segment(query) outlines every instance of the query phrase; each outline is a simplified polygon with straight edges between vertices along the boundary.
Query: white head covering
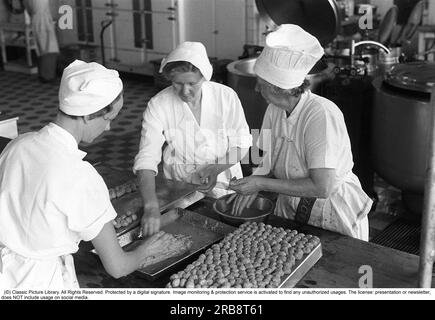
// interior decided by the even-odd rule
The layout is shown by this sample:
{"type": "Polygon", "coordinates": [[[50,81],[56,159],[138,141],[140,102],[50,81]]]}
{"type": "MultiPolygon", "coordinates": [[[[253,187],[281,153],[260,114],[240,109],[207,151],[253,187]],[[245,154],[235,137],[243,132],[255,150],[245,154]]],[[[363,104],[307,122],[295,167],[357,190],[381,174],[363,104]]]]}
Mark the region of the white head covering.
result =
{"type": "Polygon", "coordinates": [[[170,62],[181,61],[186,61],[190,63],[199,69],[204,78],[208,81],[212,78],[213,69],[208,58],[205,46],[199,42],[184,42],[177,46],[167,57],[162,60],[161,65],[159,72],[162,72],[166,64],[170,62]]]}
{"type": "Polygon", "coordinates": [[[109,69],[95,62],[88,63],[78,60],[76,60],[64,69],[61,81],[59,92],[59,102],[60,110],[69,115],[78,116],[88,115],[100,110],[110,104],[121,92],[123,88],[123,84],[117,71],[109,69]]]}
{"type": "Polygon", "coordinates": [[[316,63],[324,55],[324,50],[317,39],[297,25],[289,24],[283,24],[274,31],[268,34],[266,38],[266,45],[259,57],[258,57],[254,66],[254,70],[257,75],[272,84],[283,89],[288,89],[295,88],[301,85],[305,78],[316,63]]]}

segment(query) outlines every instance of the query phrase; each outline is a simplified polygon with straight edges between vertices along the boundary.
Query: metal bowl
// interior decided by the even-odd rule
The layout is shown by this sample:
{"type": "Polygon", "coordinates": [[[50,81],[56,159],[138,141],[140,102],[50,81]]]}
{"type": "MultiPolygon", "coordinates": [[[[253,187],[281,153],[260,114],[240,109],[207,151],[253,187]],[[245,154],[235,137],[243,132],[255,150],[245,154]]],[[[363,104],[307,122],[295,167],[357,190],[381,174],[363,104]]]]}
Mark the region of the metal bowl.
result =
{"type": "Polygon", "coordinates": [[[218,199],[213,203],[213,207],[214,211],[218,214],[221,220],[233,226],[238,226],[246,222],[264,222],[273,211],[274,209],[274,205],[272,201],[260,195],[256,198],[249,208],[245,208],[240,216],[235,216],[231,215],[231,211],[233,202],[227,204],[226,201],[232,195],[230,194],[222,197],[218,199]]]}

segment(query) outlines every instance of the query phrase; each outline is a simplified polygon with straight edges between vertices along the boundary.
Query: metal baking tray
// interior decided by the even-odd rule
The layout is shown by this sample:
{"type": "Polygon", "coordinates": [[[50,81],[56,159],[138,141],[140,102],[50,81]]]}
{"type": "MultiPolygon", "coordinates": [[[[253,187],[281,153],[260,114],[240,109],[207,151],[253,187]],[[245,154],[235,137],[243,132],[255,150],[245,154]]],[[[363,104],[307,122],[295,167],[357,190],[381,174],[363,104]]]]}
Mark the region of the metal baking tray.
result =
{"type": "MultiPolygon", "coordinates": [[[[220,241],[228,234],[234,231],[236,228],[225,224],[221,222],[194,212],[177,208],[177,209],[162,215],[162,230],[168,233],[175,234],[181,234],[188,235],[192,237],[193,244],[190,250],[184,254],[174,257],[165,260],[138,270],[136,270],[149,280],[154,280],[172,270],[178,265],[182,263],[191,257],[215,243],[220,241]]],[[[132,250],[137,244],[137,238],[139,231],[138,227],[123,234],[119,239],[121,245],[126,250],[132,250]]]]}
{"type": "MultiPolygon", "coordinates": [[[[169,180],[163,177],[160,170],[155,181],[157,198],[159,203],[160,211],[165,212],[174,208],[186,208],[191,205],[204,198],[204,193],[197,191],[196,185],[174,180],[169,180]]],[[[123,196],[112,200],[113,206],[119,217],[129,210],[137,215],[138,219],[125,227],[116,228],[116,233],[118,237],[138,226],[143,213],[143,202],[139,191],[124,194],[123,196]]],[[[113,188],[127,182],[136,181],[136,177],[131,170],[123,170],[116,168],[103,165],[96,165],[96,169],[103,178],[109,188],[113,188]]]]}
{"type": "MultiPolygon", "coordinates": [[[[126,195],[120,198],[112,200],[113,206],[118,215],[122,215],[128,210],[132,210],[139,217],[129,225],[124,227],[122,226],[116,229],[116,233],[118,237],[139,226],[141,218],[143,214],[143,204],[141,195],[137,191],[126,195]]],[[[184,209],[204,198],[204,194],[198,191],[186,189],[182,196],[180,193],[177,197],[170,198],[162,196],[162,193],[167,193],[168,191],[158,186],[156,191],[161,213],[176,208],[184,209]]],[[[177,190],[169,189],[167,190],[175,192],[177,190]]]]}
{"type": "Polygon", "coordinates": [[[292,270],[290,274],[287,274],[282,277],[280,283],[279,288],[285,287],[286,288],[293,288],[305,275],[317,262],[322,256],[322,247],[320,242],[309,254],[303,256],[301,260],[296,261],[295,265],[292,270]]]}

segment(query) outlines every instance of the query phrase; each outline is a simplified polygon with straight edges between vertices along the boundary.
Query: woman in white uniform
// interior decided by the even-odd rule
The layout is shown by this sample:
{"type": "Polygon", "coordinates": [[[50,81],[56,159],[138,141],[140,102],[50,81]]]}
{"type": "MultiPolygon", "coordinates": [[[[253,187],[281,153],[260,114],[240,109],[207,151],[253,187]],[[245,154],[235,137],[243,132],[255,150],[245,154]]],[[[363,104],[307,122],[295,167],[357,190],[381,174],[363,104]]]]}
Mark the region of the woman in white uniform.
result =
{"type": "Polygon", "coordinates": [[[8,144],[0,156],[0,289],[7,288],[45,289],[50,288],[79,288],[72,255],[78,250],[78,245],[81,240],[92,241],[107,272],[115,278],[123,276],[136,270],[149,256],[165,250],[169,237],[165,234],[156,234],[133,251],[125,253],[118,243],[112,221],[116,217],[116,213],[110,201],[108,190],[103,180],[91,164],[82,160],[86,154],[78,149],[78,142],[83,141],[89,143],[106,130],[110,130],[110,123],[117,115],[123,104],[122,91],[123,85],[116,71],[107,69],[96,63],[87,63],[76,60],[64,70],[59,92],[60,105],[56,120],[37,132],[23,134],[8,144]]]}
{"type": "Polygon", "coordinates": [[[237,95],[232,89],[224,85],[211,81],[212,69],[204,46],[198,42],[184,42],[171,52],[162,62],[160,70],[172,82],[171,86],[163,90],[150,100],[143,116],[141,139],[133,170],[138,176],[144,204],[144,214],[142,220],[142,230],[145,235],[152,234],[158,231],[160,226],[160,212],[155,190],[155,176],[158,172],[158,166],[162,158],[162,146],[166,141],[167,145],[163,153],[163,171],[166,178],[200,185],[199,190],[207,192],[209,196],[218,197],[227,194],[227,190],[215,187],[217,181],[228,183],[232,177],[241,178],[242,173],[239,161],[244,157],[252,143],[252,140],[242,107],[237,95]]]}
{"type": "Polygon", "coordinates": [[[342,113],[334,103],[309,91],[309,83],[305,78],[310,70],[323,55],[323,49],[317,39],[296,25],[283,25],[267,36],[265,48],[257,60],[254,69],[257,75],[257,89],[269,104],[264,117],[258,145],[265,153],[262,165],[251,176],[231,183],[230,187],[241,195],[232,198],[228,201],[234,201],[233,214],[240,215],[243,209],[251,204],[259,191],[269,191],[279,193],[275,211],[276,215],[368,241],[368,221],[367,216],[373,202],[363,191],[358,179],[352,171],[353,163],[350,142],[342,113]]]}
{"type": "Polygon", "coordinates": [[[39,77],[42,82],[48,82],[54,80],[56,76],[57,58],[59,51],[59,47],[55,29],[56,26],[51,13],[51,7],[58,7],[57,1],[53,2],[49,0],[25,0],[24,4],[31,17],[32,27],[39,53],[38,62],[38,69],[39,77]]]}

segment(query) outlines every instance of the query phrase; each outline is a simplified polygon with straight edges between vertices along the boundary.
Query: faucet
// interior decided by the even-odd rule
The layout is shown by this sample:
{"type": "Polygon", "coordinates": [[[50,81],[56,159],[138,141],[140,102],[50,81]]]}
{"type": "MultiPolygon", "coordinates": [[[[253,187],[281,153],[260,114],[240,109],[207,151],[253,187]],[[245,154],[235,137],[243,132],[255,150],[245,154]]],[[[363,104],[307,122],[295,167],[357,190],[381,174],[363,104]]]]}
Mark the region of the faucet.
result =
{"type": "Polygon", "coordinates": [[[354,64],[355,47],[362,45],[369,44],[377,46],[381,49],[382,49],[388,54],[390,54],[390,50],[387,47],[380,43],[375,41],[362,41],[355,43],[355,40],[352,40],[351,45],[350,55],[351,61],[351,66],[355,65],[354,64]]]}

